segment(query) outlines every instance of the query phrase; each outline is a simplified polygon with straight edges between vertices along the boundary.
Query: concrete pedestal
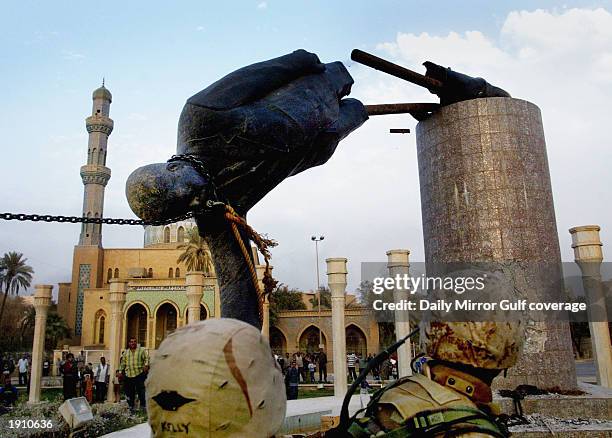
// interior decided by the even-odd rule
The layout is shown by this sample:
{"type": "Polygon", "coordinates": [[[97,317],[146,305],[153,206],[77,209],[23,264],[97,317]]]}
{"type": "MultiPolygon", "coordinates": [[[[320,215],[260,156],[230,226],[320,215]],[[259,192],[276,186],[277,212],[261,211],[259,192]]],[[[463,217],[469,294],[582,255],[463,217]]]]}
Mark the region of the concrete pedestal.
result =
{"type": "Polygon", "coordinates": [[[331,293],[332,315],[333,364],[334,376],[334,396],[342,398],[347,392],[347,365],[345,319],[344,311],[345,305],[345,295],[347,283],[347,258],[326,258],[327,267],[328,285],[331,293]]]}
{"type": "Polygon", "coordinates": [[[589,326],[597,376],[597,384],[612,389],[612,349],[608,321],[602,317],[607,316],[606,307],[606,297],[602,285],[602,280],[600,268],[603,260],[602,244],[599,235],[600,227],[596,225],[573,227],[569,231],[572,236],[572,246],[574,250],[575,260],[582,272],[584,289],[587,295],[588,304],[591,308],[598,307],[598,315],[591,315],[589,326]]]}
{"type": "MultiPolygon", "coordinates": [[[[110,352],[109,363],[110,381],[112,381],[120,364],[120,357],[122,349],[124,345],[123,338],[123,308],[125,304],[127,291],[127,281],[120,279],[110,279],[110,286],[109,300],[111,305],[109,348],[110,352]]],[[[108,387],[107,400],[114,400],[113,384],[108,387]]]]}
{"type": "Polygon", "coordinates": [[[35,285],[34,306],[36,312],[32,354],[32,363],[30,381],[29,403],[35,403],[40,401],[41,385],[42,367],[45,339],[47,315],[51,302],[52,290],[53,286],[49,285],[35,285]]]}
{"type": "MultiPolygon", "coordinates": [[[[393,278],[397,275],[408,275],[409,271],[409,258],[410,250],[397,249],[387,251],[388,262],[387,264],[389,277],[393,278]]],[[[397,351],[398,357],[398,369],[399,377],[410,376],[412,372],[410,365],[412,357],[411,350],[411,341],[407,340],[397,351]]],[[[409,316],[407,311],[399,310],[395,310],[395,326],[396,340],[399,340],[410,333],[410,329],[409,316]]],[[[410,299],[409,292],[404,289],[399,290],[395,289],[393,293],[394,302],[398,303],[410,299]]]]}
{"type": "Polygon", "coordinates": [[[204,273],[200,271],[191,271],[186,274],[186,292],[188,303],[188,319],[187,324],[191,324],[200,320],[200,305],[203,295],[204,277],[204,273]]]}
{"type": "MultiPolygon", "coordinates": [[[[560,254],[543,128],[539,108],[528,101],[510,98],[484,98],[459,102],[442,108],[429,118],[418,123],[416,133],[427,274],[441,264],[482,262],[511,263],[532,268],[518,273],[525,277],[528,287],[522,292],[536,301],[542,287],[553,280],[562,281],[560,254]],[[532,267],[539,263],[545,263],[548,269],[545,275],[532,267]]],[[[508,372],[508,378],[496,381],[500,387],[514,388],[519,384],[532,384],[544,388],[575,389],[576,375],[568,323],[561,322],[539,322],[529,326],[522,357],[508,372]]],[[[563,291],[560,286],[559,297],[563,291]]]]}

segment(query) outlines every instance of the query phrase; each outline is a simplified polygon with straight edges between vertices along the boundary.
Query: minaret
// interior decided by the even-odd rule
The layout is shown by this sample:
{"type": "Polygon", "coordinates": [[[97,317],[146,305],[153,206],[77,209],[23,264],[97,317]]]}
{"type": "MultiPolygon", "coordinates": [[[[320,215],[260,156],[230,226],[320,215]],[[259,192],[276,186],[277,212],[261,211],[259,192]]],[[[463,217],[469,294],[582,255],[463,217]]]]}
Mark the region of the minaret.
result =
{"type": "MultiPolygon", "coordinates": [[[[102,86],[94,91],[92,96],[93,102],[92,115],[86,119],[86,128],[89,134],[87,164],[81,167],[80,172],[84,186],[83,216],[92,217],[103,217],[104,193],[105,187],[111,176],[111,170],[105,166],[106,161],[108,137],[113,129],[113,120],[109,118],[109,112],[112,96],[109,90],[105,88],[103,80],[102,86]]],[[[101,246],[101,224],[83,224],[79,240],[79,246],[101,246]]]]}

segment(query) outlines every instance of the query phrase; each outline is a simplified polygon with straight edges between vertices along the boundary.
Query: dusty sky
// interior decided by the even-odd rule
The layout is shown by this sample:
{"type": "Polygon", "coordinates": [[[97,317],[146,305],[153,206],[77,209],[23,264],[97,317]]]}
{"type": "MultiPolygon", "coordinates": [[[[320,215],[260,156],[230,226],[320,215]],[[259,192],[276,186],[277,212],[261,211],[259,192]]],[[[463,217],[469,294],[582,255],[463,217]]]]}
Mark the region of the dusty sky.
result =
{"type": "MultiPolygon", "coordinates": [[[[0,167],[0,211],[81,215],[83,189],[78,168],[86,162],[87,136],[83,119],[91,113],[91,92],[99,86],[103,75],[114,97],[110,112],[116,127],[109,140],[107,165],[113,170],[107,189],[104,214],[108,217],[133,217],[124,195],[125,179],[139,165],[166,160],[175,150],[176,122],[185,99],[235,68],[303,48],[318,54],[323,62],[344,61],[355,80],[352,95],[366,103],[382,103],[437,100],[425,90],[354,63],[349,58],[351,48],[361,48],[422,73],[422,62],[429,60],[475,76],[481,76],[542,108],[563,260],[573,260],[568,227],[593,223],[601,225],[604,246],[611,242],[612,219],[610,201],[612,150],[610,137],[612,86],[612,6],[610,2],[538,2],[543,9],[533,10],[528,2],[470,2],[467,7],[444,1],[434,12],[423,2],[340,2],[331,6],[323,2],[243,2],[203,8],[200,2],[182,3],[181,10],[162,3],[105,2],[94,9],[89,2],[72,8],[57,4],[41,6],[26,2],[7,6],[0,32],[1,80],[4,90],[0,105],[1,150],[0,167]]],[[[314,246],[309,237],[313,234],[326,236],[320,247],[321,283],[325,283],[325,257],[349,258],[349,292],[358,286],[360,262],[385,260],[386,249],[410,248],[412,261],[423,261],[423,249],[415,140],[414,135],[390,135],[389,128],[414,128],[416,122],[408,116],[374,117],[342,143],[328,164],[285,181],[252,210],[248,220],[255,229],[277,239],[280,245],[272,251],[276,277],[283,283],[306,290],[316,286],[314,246]]],[[[80,229],[78,225],[0,222],[0,254],[10,250],[22,251],[36,271],[34,283],[54,284],[69,280],[72,254],[80,229]]],[[[104,247],[139,247],[144,240],[141,227],[103,226],[104,247]]]]}

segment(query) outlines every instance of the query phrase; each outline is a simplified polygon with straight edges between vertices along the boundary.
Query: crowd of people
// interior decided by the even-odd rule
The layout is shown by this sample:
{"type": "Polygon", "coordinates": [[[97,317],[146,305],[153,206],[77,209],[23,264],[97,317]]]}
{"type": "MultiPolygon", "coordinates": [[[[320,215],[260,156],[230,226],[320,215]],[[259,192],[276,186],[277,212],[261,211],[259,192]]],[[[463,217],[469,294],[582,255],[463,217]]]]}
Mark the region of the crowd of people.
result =
{"type": "Polygon", "coordinates": [[[17,374],[18,378],[18,385],[23,386],[29,391],[31,364],[31,359],[29,354],[25,353],[23,354],[0,354],[0,368],[1,372],[0,403],[2,410],[9,408],[15,405],[18,397],[18,389],[13,383],[12,375],[17,374]]]}
{"type": "MultiPolygon", "coordinates": [[[[144,410],[146,406],[145,397],[145,382],[149,367],[149,357],[147,349],[137,346],[136,338],[131,338],[128,343],[128,348],[122,352],[119,368],[114,376],[110,376],[110,367],[104,356],[94,368],[92,362],[86,363],[83,354],[76,358],[73,353],[67,352],[64,359],[58,363],[59,374],[63,379],[63,396],[65,400],[80,396],[85,397],[89,403],[106,401],[109,384],[113,384],[113,402],[119,402],[122,385],[131,411],[135,409],[137,396],[140,409],[144,410]]],[[[297,399],[299,384],[329,383],[327,372],[328,356],[322,349],[317,352],[305,353],[301,352],[274,355],[285,377],[287,400],[297,399]]],[[[17,369],[19,385],[28,386],[31,362],[27,354],[23,354],[16,362],[14,357],[0,357],[0,364],[3,385],[0,389],[0,405],[5,406],[13,406],[17,399],[17,389],[12,383],[11,376],[17,369]]],[[[346,360],[346,373],[351,384],[373,358],[372,354],[365,355],[357,352],[348,352],[346,360]]],[[[392,356],[370,370],[369,379],[376,381],[384,381],[397,378],[397,358],[392,356]]],[[[46,357],[43,363],[43,375],[49,375],[50,362],[46,357]]]]}
{"type": "MultiPolygon", "coordinates": [[[[147,350],[141,347],[137,347],[136,339],[131,338],[128,344],[128,348],[122,352],[121,363],[114,376],[110,376],[110,367],[105,357],[100,357],[99,363],[94,366],[91,362],[86,362],[83,350],[76,358],[72,352],[65,352],[62,359],[55,364],[58,374],[62,379],[62,390],[64,400],[77,397],[85,397],[89,403],[106,402],[109,385],[113,384],[113,402],[119,402],[122,385],[130,408],[134,409],[136,396],[138,396],[140,409],[145,409],[144,383],[148,369],[149,359],[147,350]]],[[[22,354],[0,354],[0,406],[4,407],[13,406],[18,398],[18,386],[24,386],[27,394],[29,388],[31,369],[31,358],[28,353],[22,354]],[[14,383],[13,375],[18,380],[17,387],[14,383]]],[[[45,355],[42,365],[42,377],[49,376],[53,367],[52,363],[45,355]]]]}
{"type": "MultiPolygon", "coordinates": [[[[310,353],[296,352],[291,355],[288,352],[283,355],[275,354],[275,358],[282,370],[285,377],[285,382],[287,398],[289,400],[297,399],[299,384],[329,383],[327,375],[327,369],[328,359],[325,351],[321,350],[318,352],[310,353]],[[318,371],[318,380],[315,378],[318,371]]],[[[374,357],[371,353],[367,355],[353,352],[348,352],[346,360],[346,370],[349,383],[355,381],[360,373],[374,357]]],[[[384,361],[379,365],[373,367],[368,376],[371,380],[380,381],[385,381],[398,378],[397,357],[393,356],[384,361]]]]}
{"type": "Polygon", "coordinates": [[[100,357],[100,362],[95,368],[91,362],[85,363],[83,357],[75,358],[73,353],[67,353],[65,359],[60,363],[59,372],[63,379],[63,395],[64,399],[73,398],[79,396],[85,397],[89,403],[102,402],[106,400],[107,389],[110,381],[110,368],[106,361],[105,357],[100,357]]]}
{"type": "Polygon", "coordinates": [[[136,396],[138,396],[140,410],[145,410],[146,406],[144,385],[149,365],[149,357],[148,352],[145,348],[137,346],[136,338],[131,338],[128,343],[128,348],[122,352],[119,368],[111,380],[110,367],[105,357],[100,357],[100,363],[95,367],[90,363],[85,364],[82,355],[76,359],[73,353],[67,353],[64,361],[60,362],[60,374],[63,378],[63,396],[65,400],[80,396],[85,397],[90,403],[107,401],[108,388],[112,379],[113,391],[113,402],[120,402],[121,385],[123,387],[129,407],[133,411],[135,407],[136,396]]]}

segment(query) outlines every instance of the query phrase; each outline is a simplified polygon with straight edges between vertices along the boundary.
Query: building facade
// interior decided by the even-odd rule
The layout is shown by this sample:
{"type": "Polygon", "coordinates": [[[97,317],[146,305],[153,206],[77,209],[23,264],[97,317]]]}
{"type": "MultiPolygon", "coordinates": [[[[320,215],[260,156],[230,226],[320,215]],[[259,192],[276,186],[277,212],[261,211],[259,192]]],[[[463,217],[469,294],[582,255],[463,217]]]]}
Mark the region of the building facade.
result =
{"type": "MultiPolygon", "coordinates": [[[[67,345],[70,350],[97,352],[97,357],[107,351],[111,308],[109,300],[110,279],[118,278],[127,280],[127,296],[124,308],[123,342],[133,336],[146,348],[155,350],[168,334],[187,323],[186,265],[176,262],[183,250],[178,247],[187,241],[188,230],[196,226],[192,219],[163,226],[148,226],[144,228],[144,244],[142,248],[104,248],[102,244],[102,224],[83,224],[73,255],[71,282],[59,283],[58,312],[67,322],[73,334],[67,345]]],[[[80,170],[84,186],[83,215],[89,217],[103,217],[104,189],[111,176],[111,171],[106,165],[108,142],[114,123],[110,117],[111,94],[104,84],[93,93],[92,115],[86,119],[86,128],[89,134],[87,162],[80,170]]],[[[320,326],[326,350],[331,351],[331,310],[322,310],[321,317],[309,304],[306,310],[280,313],[276,326],[270,329],[271,345],[278,354],[318,350],[320,326]]],[[[367,309],[353,305],[346,310],[347,350],[364,354],[377,352],[379,348],[378,328],[367,309]]],[[[200,312],[200,319],[220,317],[219,288],[214,274],[206,279],[200,312]]],[[[349,295],[346,302],[353,302],[355,298],[349,295]]]]}

